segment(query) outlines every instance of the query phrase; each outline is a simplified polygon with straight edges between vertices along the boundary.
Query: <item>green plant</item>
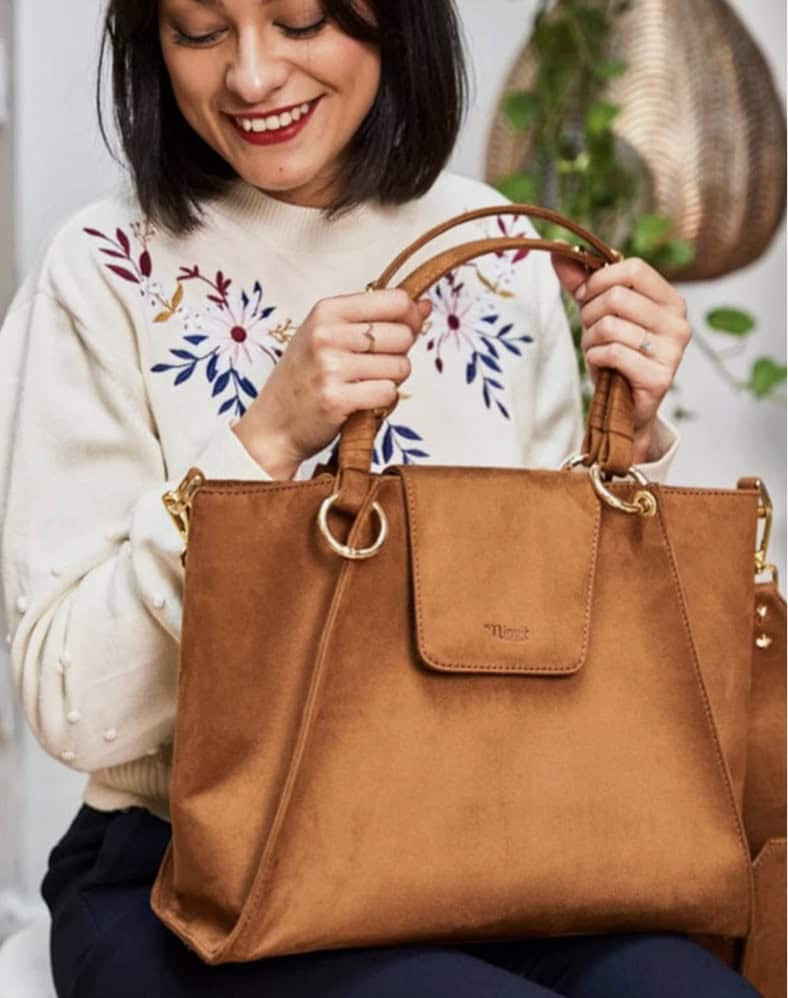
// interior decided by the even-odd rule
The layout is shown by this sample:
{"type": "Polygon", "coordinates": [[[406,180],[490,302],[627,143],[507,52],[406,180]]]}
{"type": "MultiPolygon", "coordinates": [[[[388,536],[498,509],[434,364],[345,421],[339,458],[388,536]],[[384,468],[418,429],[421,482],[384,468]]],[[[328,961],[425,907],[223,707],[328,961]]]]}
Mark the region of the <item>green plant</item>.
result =
{"type": "MultiPolygon", "coordinates": [[[[639,256],[668,277],[693,261],[693,249],[687,242],[672,237],[673,219],[642,211],[642,175],[639,164],[623,151],[612,128],[620,108],[605,98],[608,82],[628,71],[626,63],[611,56],[609,38],[614,19],[629,10],[632,0],[543,0],[534,20],[531,44],[535,62],[535,80],[530,90],[509,93],[503,109],[514,131],[528,135],[529,147],[528,163],[522,171],[500,180],[499,189],[513,201],[539,203],[567,215],[619,248],[627,256],[639,256]]],[[[731,386],[756,398],[785,403],[786,367],[768,356],[757,358],[745,380],[734,375],[728,362],[745,349],[745,340],[757,329],[754,317],[740,308],[716,308],[705,316],[705,331],[694,329],[694,341],[731,386]],[[722,348],[714,342],[718,334],[736,341],[722,348]]],[[[592,391],[580,347],[581,327],[576,303],[565,295],[582,378],[584,405],[588,405],[592,391]]],[[[545,238],[565,238],[566,232],[555,224],[536,220],[535,225],[545,238]]],[[[689,419],[695,414],[677,405],[672,413],[675,419],[689,419]]]]}

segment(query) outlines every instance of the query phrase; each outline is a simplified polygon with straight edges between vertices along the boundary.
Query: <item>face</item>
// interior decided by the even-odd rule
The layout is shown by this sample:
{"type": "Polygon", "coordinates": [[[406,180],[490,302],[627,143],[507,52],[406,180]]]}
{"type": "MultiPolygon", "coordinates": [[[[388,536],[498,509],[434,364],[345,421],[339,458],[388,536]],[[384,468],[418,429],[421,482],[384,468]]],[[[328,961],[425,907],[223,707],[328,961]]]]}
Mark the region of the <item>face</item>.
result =
{"type": "Polygon", "coordinates": [[[380,59],[376,49],[342,33],[334,23],[325,18],[319,0],[160,0],[159,28],[162,52],[179,108],[189,124],[244,180],[280,199],[298,204],[323,207],[331,203],[337,192],[336,179],[348,145],[375,100],[380,81],[380,59]]]}

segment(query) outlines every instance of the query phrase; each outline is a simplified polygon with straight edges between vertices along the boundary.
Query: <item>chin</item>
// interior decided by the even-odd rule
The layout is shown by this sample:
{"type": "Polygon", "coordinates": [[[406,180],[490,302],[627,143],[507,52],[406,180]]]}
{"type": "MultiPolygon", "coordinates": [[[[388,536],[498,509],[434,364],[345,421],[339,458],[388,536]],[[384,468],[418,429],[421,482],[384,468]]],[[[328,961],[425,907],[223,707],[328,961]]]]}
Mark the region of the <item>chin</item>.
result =
{"type": "Polygon", "coordinates": [[[280,173],[273,175],[267,171],[248,171],[244,174],[238,172],[242,178],[259,189],[276,197],[280,197],[284,200],[294,200],[299,203],[304,203],[316,206],[313,202],[322,200],[321,194],[330,193],[331,185],[323,185],[317,172],[306,172],[284,176],[280,173]],[[300,201],[302,197],[306,198],[305,202],[300,201]]]}

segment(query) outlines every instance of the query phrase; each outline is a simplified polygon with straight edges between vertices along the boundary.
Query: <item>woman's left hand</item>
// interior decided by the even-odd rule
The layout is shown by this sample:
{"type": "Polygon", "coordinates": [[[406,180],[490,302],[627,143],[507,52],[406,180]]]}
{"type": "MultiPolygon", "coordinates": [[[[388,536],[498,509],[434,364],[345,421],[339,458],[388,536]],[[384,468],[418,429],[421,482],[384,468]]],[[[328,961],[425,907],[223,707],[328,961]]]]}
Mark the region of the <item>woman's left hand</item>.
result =
{"type": "Polygon", "coordinates": [[[599,368],[614,368],[624,375],[632,388],[635,426],[634,464],[654,459],[659,456],[650,452],[658,408],[672,383],[692,333],[687,317],[687,303],[655,269],[640,258],[634,257],[601,268],[590,275],[581,264],[552,253],[553,266],[563,287],[578,302],[583,330],[581,344],[591,380],[596,385],[599,368]]]}

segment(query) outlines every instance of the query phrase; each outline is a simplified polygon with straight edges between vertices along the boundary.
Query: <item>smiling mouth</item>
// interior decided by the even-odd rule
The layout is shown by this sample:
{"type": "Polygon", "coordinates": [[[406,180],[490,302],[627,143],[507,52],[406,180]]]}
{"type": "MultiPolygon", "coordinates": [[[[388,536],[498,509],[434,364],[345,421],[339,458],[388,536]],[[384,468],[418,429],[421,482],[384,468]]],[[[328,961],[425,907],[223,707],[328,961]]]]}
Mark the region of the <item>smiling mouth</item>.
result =
{"type": "Polygon", "coordinates": [[[290,129],[311,115],[320,98],[316,98],[311,101],[305,102],[265,114],[228,115],[239,130],[246,134],[256,134],[267,133],[272,135],[290,129]]]}

